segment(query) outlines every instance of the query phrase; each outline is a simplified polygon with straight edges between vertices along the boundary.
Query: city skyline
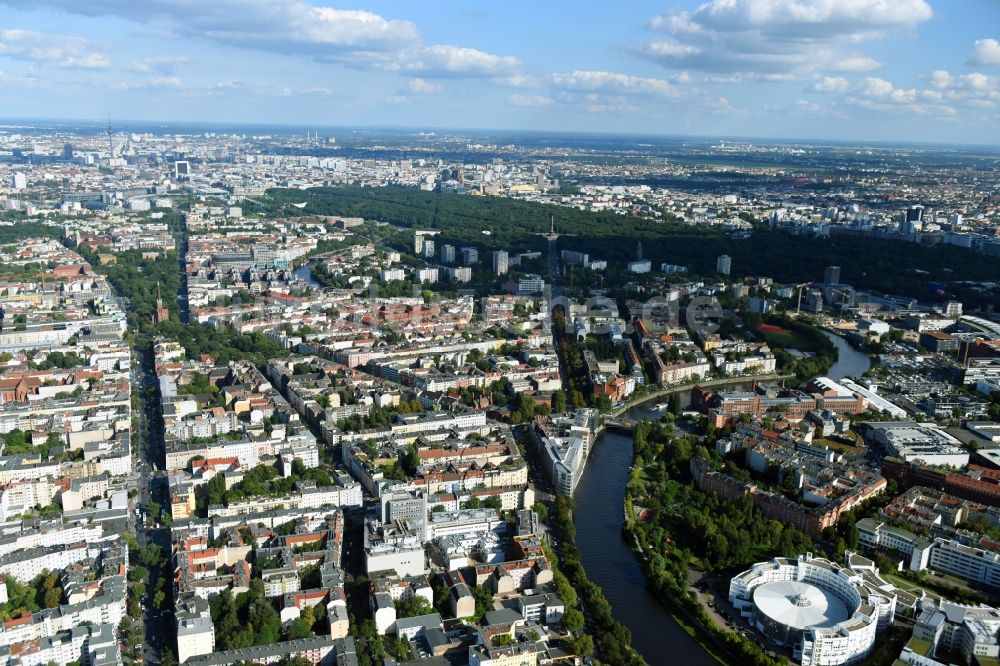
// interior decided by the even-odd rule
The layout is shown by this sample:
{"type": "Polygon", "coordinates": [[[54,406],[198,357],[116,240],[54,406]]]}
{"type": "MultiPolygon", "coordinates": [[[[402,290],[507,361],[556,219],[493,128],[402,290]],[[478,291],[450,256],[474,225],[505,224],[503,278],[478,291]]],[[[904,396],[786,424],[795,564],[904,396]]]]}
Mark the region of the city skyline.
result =
{"type": "Polygon", "coordinates": [[[110,0],[81,7],[59,0],[0,2],[0,84],[8,117],[101,119],[107,116],[148,121],[336,126],[377,126],[583,132],[983,144],[1000,144],[1000,41],[1000,3],[990,0],[955,3],[902,0],[870,2],[723,0],[669,4],[643,2],[621,7],[509,6],[503,11],[470,11],[452,4],[418,8],[387,2],[332,7],[300,1],[214,3],[208,8],[183,1],[158,0],[134,5],[110,0]]]}

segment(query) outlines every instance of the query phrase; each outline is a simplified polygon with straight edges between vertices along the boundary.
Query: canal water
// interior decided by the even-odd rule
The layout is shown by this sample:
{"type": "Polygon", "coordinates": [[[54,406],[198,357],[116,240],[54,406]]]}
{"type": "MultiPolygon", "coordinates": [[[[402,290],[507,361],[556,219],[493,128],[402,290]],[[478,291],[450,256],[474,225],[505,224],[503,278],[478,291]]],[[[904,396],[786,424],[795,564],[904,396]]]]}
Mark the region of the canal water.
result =
{"type": "Polygon", "coordinates": [[[870,368],[871,362],[868,355],[855,350],[844,338],[824,330],[824,334],[834,345],[838,351],[838,359],[829,370],[827,374],[831,379],[838,380],[847,377],[858,377],[870,368]]]}
{"type": "Polygon", "coordinates": [[[611,605],[615,617],[631,630],[634,648],[653,666],[681,665],[686,666],[718,666],[716,661],[678,625],[658,600],[647,590],[645,578],[622,533],[625,490],[632,463],[633,443],[632,438],[608,431],[599,439],[575,494],[576,541],[588,578],[601,587],[611,605]]]}
{"type": "MultiPolygon", "coordinates": [[[[606,432],[597,442],[575,495],[576,540],[588,578],[602,588],[612,607],[615,617],[629,628],[632,634],[633,645],[651,666],[717,666],[718,662],[679,626],[659,601],[647,590],[644,576],[633,553],[622,536],[624,497],[633,458],[633,440],[615,432],[606,432]]],[[[825,333],[838,350],[838,360],[826,374],[836,380],[848,376],[858,377],[871,366],[868,356],[855,350],[842,337],[825,333]]],[[[640,408],[633,413],[642,418],[658,418],[653,408],[640,408]]],[[[684,405],[690,400],[690,392],[681,395],[684,405]]]]}
{"type": "Polygon", "coordinates": [[[294,270],[294,275],[311,286],[320,286],[311,276],[311,264],[307,262],[301,266],[294,270]]]}

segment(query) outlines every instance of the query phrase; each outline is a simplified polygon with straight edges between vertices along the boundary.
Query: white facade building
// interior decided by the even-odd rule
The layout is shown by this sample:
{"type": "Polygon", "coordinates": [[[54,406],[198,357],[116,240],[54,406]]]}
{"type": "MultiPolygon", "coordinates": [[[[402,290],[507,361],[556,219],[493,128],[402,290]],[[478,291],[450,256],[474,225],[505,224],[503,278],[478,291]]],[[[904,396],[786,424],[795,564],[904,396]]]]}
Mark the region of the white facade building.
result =
{"type": "Polygon", "coordinates": [[[773,641],[792,648],[794,658],[804,666],[832,666],[855,663],[869,654],[873,648],[877,631],[891,625],[895,613],[896,597],[887,591],[892,588],[878,578],[873,571],[859,572],[839,566],[827,560],[807,554],[796,559],[780,558],[756,564],[730,581],[729,601],[760,631],[773,641]]]}

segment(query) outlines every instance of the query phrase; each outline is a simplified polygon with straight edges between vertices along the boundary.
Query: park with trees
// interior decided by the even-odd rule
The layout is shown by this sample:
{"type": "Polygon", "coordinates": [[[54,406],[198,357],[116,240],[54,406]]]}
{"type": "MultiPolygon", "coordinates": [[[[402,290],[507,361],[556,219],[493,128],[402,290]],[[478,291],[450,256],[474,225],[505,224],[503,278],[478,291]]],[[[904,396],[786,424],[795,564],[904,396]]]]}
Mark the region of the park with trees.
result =
{"type": "MultiPolygon", "coordinates": [[[[293,212],[298,215],[345,215],[386,222],[399,228],[440,229],[442,243],[474,246],[488,252],[495,247],[515,251],[545,251],[545,241],[538,234],[547,232],[552,215],[560,232],[567,234],[566,247],[608,260],[610,269],[633,260],[636,242],[641,239],[646,255],[660,261],[685,265],[693,275],[715,275],[716,258],[724,253],[737,258],[733,263],[733,276],[767,275],[782,283],[799,283],[818,280],[817,267],[839,265],[846,279],[855,287],[919,297],[926,300],[960,300],[970,308],[989,305],[1000,306],[1000,289],[979,289],[970,282],[995,280],[995,260],[956,246],[931,246],[894,240],[839,236],[819,238],[796,236],[757,224],[750,238],[733,238],[719,229],[682,223],[666,213],[661,219],[617,215],[611,212],[594,212],[499,197],[478,197],[397,187],[318,187],[306,191],[273,188],[252,209],[263,214],[287,214],[290,204],[305,200],[306,206],[293,212]],[[927,287],[932,282],[944,285],[943,295],[927,287]]],[[[405,235],[387,233],[386,242],[405,250],[405,235]]],[[[635,275],[622,272],[618,281],[635,280],[635,275]]],[[[608,273],[603,284],[610,287],[615,277],[608,273]]]]}

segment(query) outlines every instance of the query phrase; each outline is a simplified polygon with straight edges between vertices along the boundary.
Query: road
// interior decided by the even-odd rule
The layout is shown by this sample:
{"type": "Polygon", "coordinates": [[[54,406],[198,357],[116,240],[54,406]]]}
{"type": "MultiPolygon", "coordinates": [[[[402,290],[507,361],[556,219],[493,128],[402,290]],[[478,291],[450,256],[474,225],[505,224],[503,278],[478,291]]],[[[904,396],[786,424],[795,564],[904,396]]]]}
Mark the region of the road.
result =
{"type": "Polygon", "coordinates": [[[178,225],[174,228],[178,244],[178,266],[180,281],[179,293],[177,295],[177,302],[179,309],[179,318],[182,323],[189,323],[189,311],[188,292],[186,268],[186,256],[188,249],[188,233],[186,225],[186,221],[183,217],[178,225]]]}
{"type": "MultiPolygon", "coordinates": [[[[144,549],[150,544],[156,544],[170,557],[170,529],[162,526],[151,516],[150,503],[155,502],[168,510],[170,505],[166,477],[159,471],[163,465],[163,437],[157,401],[157,383],[150,350],[136,350],[136,362],[134,372],[134,389],[139,398],[139,444],[137,448],[135,466],[138,473],[136,508],[143,520],[136,520],[136,537],[140,548],[144,549]]],[[[166,569],[156,566],[147,567],[146,590],[141,621],[145,638],[144,663],[159,664],[164,648],[170,645],[173,621],[166,622],[161,610],[154,607],[154,597],[158,580],[162,576],[171,581],[168,558],[166,569]]]]}

